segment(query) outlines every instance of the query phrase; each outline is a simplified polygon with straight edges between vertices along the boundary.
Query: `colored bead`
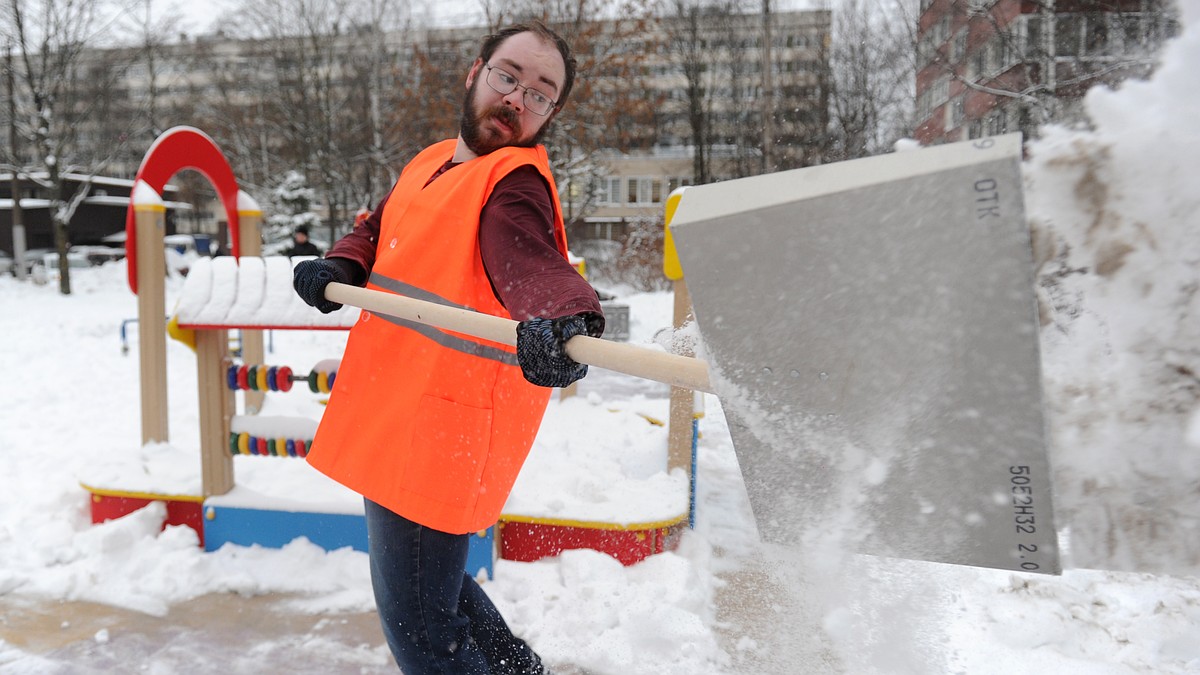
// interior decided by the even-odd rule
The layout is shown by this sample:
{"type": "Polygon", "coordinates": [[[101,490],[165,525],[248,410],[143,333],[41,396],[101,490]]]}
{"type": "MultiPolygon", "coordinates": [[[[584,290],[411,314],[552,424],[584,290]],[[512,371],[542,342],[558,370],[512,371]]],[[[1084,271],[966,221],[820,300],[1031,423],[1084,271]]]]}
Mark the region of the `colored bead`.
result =
{"type": "Polygon", "coordinates": [[[266,375],[266,382],[267,386],[270,391],[278,391],[278,387],[276,379],[277,377],[278,367],[272,366],[268,368],[266,375]]]}
{"type": "Polygon", "coordinates": [[[291,368],[287,366],[283,366],[278,369],[276,376],[278,391],[287,392],[291,390],[293,384],[292,380],[293,372],[291,368]]]}
{"type": "Polygon", "coordinates": [[[249,389],[248,378],[248,373],[249,367],[244,364],[238,368],[237,377],[238,389],[243,391],[249,389]]]}
{"type": "Polygon", "coordinates": [[[238,369],[236,365],[231,365],[227,368],[226,377],[226,382],[228,389],[236,391],[238,387],[238,380],[237,373],[238,369]]]}
{"type": "Polygon", "coordinates": [[[263,365],[257,366],[256,376],[257,388],[258,391],[268,391],[269,389],[267,378],[268,368],[263,365]]]}

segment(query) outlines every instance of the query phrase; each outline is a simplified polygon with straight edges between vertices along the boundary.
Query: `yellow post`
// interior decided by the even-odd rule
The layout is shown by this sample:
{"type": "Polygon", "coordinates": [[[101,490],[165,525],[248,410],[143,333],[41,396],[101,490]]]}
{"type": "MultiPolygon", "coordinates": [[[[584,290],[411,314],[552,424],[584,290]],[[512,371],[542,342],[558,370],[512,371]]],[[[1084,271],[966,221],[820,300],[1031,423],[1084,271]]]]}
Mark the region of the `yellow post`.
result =
{"type": "Polygon", "coordinates": [[[137,257],[139,362],[140,375],[142,444],[168,441],[167,374],[166,366],[165,269],[164,237],[165,231],[165,206],[154,189],[139,189],[145,183],[139,183],[134,192],[137,257]]]}
{"type": "MultiPolygon", "coordinates": [[[[240,254],[244,256],[262,256],[261,225],[263,212],[255,200],[242,190],[238,192],[238,221],[240,254]]],[[[249,365],[266,365],[262,330],[250,330],[242,329],[241,336],[242,360],[249,365]]],[[[256,414],[261,410],[266,392],[251,390],[244,392],[245,413],[249,415],[256,414]]]]}

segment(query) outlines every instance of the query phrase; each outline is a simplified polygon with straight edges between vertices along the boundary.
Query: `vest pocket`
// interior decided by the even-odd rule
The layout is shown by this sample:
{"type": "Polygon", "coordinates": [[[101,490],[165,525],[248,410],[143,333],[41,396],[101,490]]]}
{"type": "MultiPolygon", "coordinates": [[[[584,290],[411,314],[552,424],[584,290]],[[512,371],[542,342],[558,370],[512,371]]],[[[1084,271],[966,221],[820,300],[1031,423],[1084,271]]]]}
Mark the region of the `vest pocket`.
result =
{"type": "Polygon", "coordinates": [[[472,508],[476,502],[481,490],[481,479],[489,456],[493,411],[489,409],[477,408],[427,395],[421,398],[417,411],[416,424],[406,478],[409,484],[404,487],[415,493],[445,505],[472,508]]]}

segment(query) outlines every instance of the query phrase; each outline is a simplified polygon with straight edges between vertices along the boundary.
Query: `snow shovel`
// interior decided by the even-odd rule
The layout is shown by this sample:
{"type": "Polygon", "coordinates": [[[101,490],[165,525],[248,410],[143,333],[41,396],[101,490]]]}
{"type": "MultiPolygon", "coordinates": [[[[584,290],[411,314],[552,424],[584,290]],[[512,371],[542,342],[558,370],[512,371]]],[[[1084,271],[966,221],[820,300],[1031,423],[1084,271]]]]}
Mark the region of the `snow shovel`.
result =
{"type": "Polygon", "coordinates": [[[1030,237],[1023,210],[1020,134],[1008,135],[687,188],[670,225],[717,390],[725,412],[762,540],[817,549],[825,546],[887,556],[1052,574],[1060,571],[1042,407],[1039,338],[1030,237]]]}
{"type": "MultiPolygon", "coordinates": [[[[581,363],[720,395],[763,541],[1040,573],[1059,572],[1044,440],[1030,246],[1021,200],[1019,135],[997,138],[688,188],[670,224],[710,362],[582,336],[570,339],[566,352],[581,363]]],[[[330,283],[325,294],[329,300],[510,345],[515,344],[515,321],[352,286],[330,283]]]]}

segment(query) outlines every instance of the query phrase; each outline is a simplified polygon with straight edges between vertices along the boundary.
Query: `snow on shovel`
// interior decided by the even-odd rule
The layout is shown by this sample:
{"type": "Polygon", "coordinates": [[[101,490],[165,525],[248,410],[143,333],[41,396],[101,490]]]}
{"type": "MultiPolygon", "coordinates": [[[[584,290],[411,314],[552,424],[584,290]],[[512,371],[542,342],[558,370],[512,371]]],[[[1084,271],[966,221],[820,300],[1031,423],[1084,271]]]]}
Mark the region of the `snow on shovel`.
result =
{"type": "MultiPolygon", "coordinates": [[[[720,395],[762,540],[790,545],[1052,574],[1060,572],[1041,410],[1041,386],[1030,247],[1021,194],[1019,134],[688,188],[670,225],[686,277],[709,362],[580,335],[567,342],[567,354],[581,363],[720,395]]],[[[339,283],[328,285],[328,300],[513,346],[516,321],[339,283]]]]}

